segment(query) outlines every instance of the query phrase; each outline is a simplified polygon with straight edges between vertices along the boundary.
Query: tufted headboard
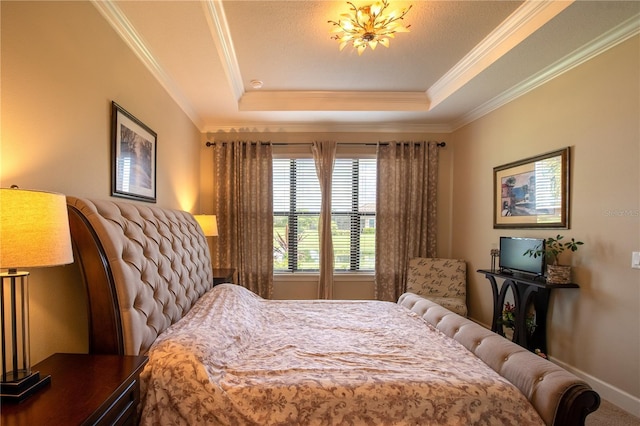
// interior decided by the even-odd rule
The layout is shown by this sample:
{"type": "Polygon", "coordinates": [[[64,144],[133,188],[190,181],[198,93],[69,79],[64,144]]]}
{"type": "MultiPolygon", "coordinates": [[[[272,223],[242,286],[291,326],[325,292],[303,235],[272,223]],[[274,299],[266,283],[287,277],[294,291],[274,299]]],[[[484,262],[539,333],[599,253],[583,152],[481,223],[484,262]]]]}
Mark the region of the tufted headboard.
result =
{"type": "Polygon", "coordinates": [[[183,211],[129,203],[67,197],[71,235],[76,256],[87,289],[89,304],[89,353],[132,355],[144,354],[160,333],[184,316],[198,299],[213,286],[213,279],[209,248],[201,229],[191,214],[183,211]]]}

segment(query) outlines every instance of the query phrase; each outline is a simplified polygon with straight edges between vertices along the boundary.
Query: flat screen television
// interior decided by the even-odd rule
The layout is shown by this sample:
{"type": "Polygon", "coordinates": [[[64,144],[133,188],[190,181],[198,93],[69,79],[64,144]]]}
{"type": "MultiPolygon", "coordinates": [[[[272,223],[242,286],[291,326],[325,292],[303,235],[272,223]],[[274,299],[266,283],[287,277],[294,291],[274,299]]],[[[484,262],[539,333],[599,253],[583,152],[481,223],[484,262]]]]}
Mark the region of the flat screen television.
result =
{"type": "Polygon", "coordinates": [[[544,256],[535,257],[523,254],[529,249],[535,249],[544,248],[544,239],[509,237],[500,237],[500,245],[499,268],[502,273],[523,273],[535,276],[544,276],[545,262],[544,256]]]}

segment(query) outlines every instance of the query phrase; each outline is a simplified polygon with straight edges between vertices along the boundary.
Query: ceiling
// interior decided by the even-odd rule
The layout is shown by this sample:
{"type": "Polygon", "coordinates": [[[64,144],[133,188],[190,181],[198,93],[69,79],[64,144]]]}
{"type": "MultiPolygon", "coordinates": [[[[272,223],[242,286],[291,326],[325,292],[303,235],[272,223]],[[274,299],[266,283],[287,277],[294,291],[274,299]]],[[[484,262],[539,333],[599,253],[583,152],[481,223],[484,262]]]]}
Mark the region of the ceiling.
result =
{"type": "MultiPolygon", "coordinates": [[[[387,48],[367,49],[360,57],[350,45],[340,52],[338,42],[331,39],[329,20],[336,20],[350,8],[346,1],[109,1],[94,0],[94,5],[128,44],[202,132],[259,131],[343,131],[451,132],[640,32],[640,1],[391,1],[390,10],[413,5],[403,22],[411,25],[409,33],[398,34],[387,48]],[[252,80],[263,81],[262,89],[252,88],[252,80]]],[[[374,2],[354,0],[357,7],[374,2]]]]}

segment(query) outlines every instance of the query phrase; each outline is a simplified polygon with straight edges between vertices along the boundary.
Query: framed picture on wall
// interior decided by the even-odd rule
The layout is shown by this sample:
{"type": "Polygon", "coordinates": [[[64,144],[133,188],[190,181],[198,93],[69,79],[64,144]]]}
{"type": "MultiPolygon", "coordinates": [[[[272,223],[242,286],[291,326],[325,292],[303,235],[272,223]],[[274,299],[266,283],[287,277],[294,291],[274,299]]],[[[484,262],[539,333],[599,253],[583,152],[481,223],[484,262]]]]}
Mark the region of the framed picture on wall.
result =
{"type": "Polygon", "coordinates": [[[112,121],[111,125],[112,139],[112,196],[120,197],[156,203],[156,166],[157,134],[139,120],[116,103],[112,101],[112,121]]]}
{"type": "Polygon", "coordinates": [[[569,228],[569,188],[570,147],[499,166],[494,168],[494,228],[569,228]]]}

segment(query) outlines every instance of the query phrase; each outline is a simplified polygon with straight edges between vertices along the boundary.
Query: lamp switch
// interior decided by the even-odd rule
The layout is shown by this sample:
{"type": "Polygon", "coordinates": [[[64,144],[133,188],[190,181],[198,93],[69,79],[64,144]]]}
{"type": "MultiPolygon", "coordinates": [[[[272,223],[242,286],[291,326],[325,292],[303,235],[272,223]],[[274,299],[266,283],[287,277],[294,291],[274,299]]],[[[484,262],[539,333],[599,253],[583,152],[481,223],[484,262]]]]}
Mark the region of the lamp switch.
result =
{"type": "Polygon", "coordinates": [[[640,269],[640,252],[632,252],[632,260],[631,267],[636,269],[640,269]]]}

